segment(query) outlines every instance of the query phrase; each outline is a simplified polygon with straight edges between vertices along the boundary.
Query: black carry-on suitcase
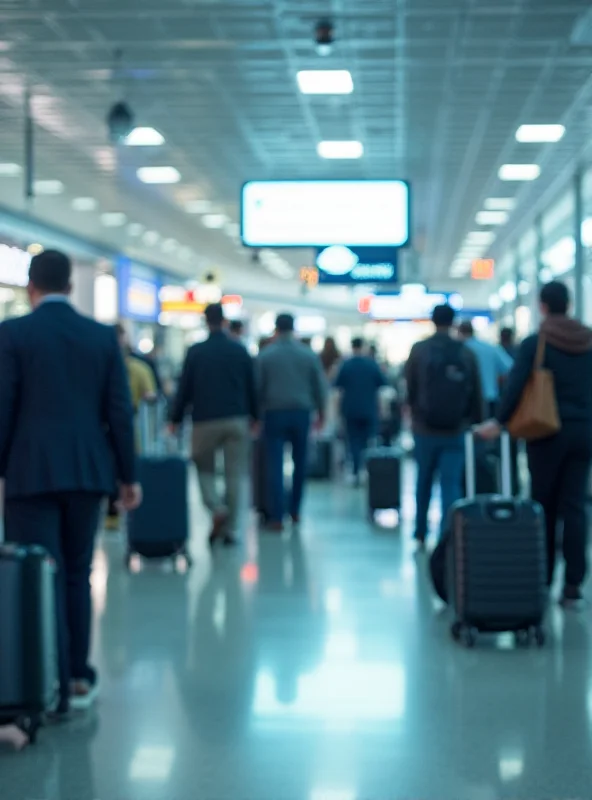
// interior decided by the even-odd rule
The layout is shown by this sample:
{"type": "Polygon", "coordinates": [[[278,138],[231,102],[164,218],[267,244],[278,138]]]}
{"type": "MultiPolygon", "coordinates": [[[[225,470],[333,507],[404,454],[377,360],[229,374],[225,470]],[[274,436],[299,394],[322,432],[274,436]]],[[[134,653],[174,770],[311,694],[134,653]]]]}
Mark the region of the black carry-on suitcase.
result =
{"type": "Polygon", "coordinates": [[[452,633],[455,639],[463,641],[467,646],[474,646],[478,632],[514,632],[520,642],[526,643],[532,636],[541,647],[545,640],[543,621],[547,603],[545,526],[543,510],[537,502],[511,497],[510,439],[507,433],[503,434],[501,444],[501,469],[502,495],[475,495],[474,434],[470,431],[466,436],[467,498],[452,507],[449,520],[450,534],[447,557],[447,591],[454,618],[452,633]]]}
{"type": "Polygon", "coordinates": [[[57,636],[55,602],[55,567],[44,548],[7,544],[0,546],[0,722],[16,722],[27,732],[32,743],[44,714],[55,707],[59,691],[57,636]]]}
{"type": "Polygon", "coordinates": [[[311,437],[309,444],[308,454],[307,477],[312,480],[330,480],[333,476],[334,467],[335,443],[334,439],[331,437],[320,435],[311,437]]]}
{"type": "MultiPolygon", "coordinates": [[[[139,508],[128,514],[127,523],[128,550],[126,556],[126,564],[129,569],[132,557],[136,554],[148,559],[171,559],[176,562],[177,556],[182,556],[189,568],[193,562],[187,548],[189,529],[188,459],[179,453],[167,453],[167,446],[164,437],[164,414],[161,404],[143,404],[139,413],[142,455],[138,458],[138,478],[143,490],[143,501],[139,508]]],[[[178,441],[174,448],[179,450],[178,441]]]]}
{"type": "Polygon", "coordinates": [[[366,455],[366,465],[368,476],[368,504],[370,515],[373,516],[376,511],[393,509],[399,511],[401,506],[401,463],[402,451],[394,446],[369,450],[366,455]]]}

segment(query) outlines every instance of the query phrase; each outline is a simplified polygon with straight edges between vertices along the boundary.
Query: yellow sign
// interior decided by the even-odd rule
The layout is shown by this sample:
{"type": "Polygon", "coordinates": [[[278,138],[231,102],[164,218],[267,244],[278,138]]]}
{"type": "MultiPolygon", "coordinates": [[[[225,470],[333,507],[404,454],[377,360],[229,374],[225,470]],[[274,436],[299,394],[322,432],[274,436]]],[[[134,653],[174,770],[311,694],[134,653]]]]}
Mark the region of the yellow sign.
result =
{"type": "Polygon", "coordinates": [[[471,266],[471,277],[476,280],[491,280],[494,276],[495,263],[494,259],[482,259],[474,259],[471,266]]]}
{"type": "Polygon", "coordinates": [[[300,270],[300,281],[305,284],[310,288],[316,287],[318,285],[319,281],[318,269],[316,267],[304,266],[300,270]]]}

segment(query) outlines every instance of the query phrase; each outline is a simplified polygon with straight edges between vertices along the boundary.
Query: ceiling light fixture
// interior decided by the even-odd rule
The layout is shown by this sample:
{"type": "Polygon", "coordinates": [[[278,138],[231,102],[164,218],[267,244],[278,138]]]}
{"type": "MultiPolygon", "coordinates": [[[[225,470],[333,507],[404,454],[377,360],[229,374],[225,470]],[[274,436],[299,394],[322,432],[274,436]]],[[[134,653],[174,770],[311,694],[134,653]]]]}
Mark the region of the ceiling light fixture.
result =
{"type": "Polygon", "coordinates": [[[505,211],[481,211],[476,216],[476,223],[479,225],[504,225],[509,220],[509,214],[505,211]]]}
{"type": "Polygon", "coordinates": [[[151,184],[175,184],[181,181],[181,176],[178,170],[171,166],[157,166],[155,167],[142,167],[137,170],[137,176],[142,183],[151,184]]]}
{"type": "Polygon", "coordinates": [[[516,205],[516,200],[513,198],[501,198],[493,197],[491,198],[487,198],[484,202],[484,209],[490,211],[510,211],[514,209],[516,205]]]}
{"type": "Polygon", "coordinates": [[[64,184],[58,180],[38,180],[34,182],[34,193],[40,195],[60,195],[64,190],[64,184]]]}
{"type": "Polygon", "coordinates": [[[160,239],[160,235],[156,231],[148,230],[143,235],[143,242],[148,246],[153,246],[157,244],[160,239]]]}
{"type": "Polygon", "coordinates": [[[227,216],[223,214],[207,214],[202,217],[201,221],[204,227],[211,229],[222,229],[229,221],[227,216]]]}
{"type": "Polygon", "coordinates": [[[348,70],[305,70],[297,73],[297,81],[301,93],[311,95],[344,95],[351,94],[354,89],[353,80],[351,74],[348,70]]]}
{"type": "Polygon", "coordinates": [[[325,57],[330,55],[333,49],[335,39],[333,22],[330,20],[324,19],[319,21],[315,27],[315,43],[317,54],[325,57]]]}
{"type": "Polygon", "coordinates": [[[184,207],[185,211],[190,214],[206,214],[212,211],[213,205],[211,201],[205,200],[192,200],[185,203],[184,207]]]}
{"type": "Polygon", "coordinates": [[[126,103],[121,101],[114,104],[109,111],[107,118],[107,124],[110,140],[115,144],[124,142],[134,128],[134,115],[131,109],[126,103]]]}
{"type": "Polygon", "coordinates": [[[0,163],[0,177],[17,177],[21,175],[22,169],[20,165],[16,163],[9,163],[0,163]]]}
{"type": "Polygon", "coordinates": [[[495,238],[495,234],[491,232],[483,231],[476,231],[468,233],[466,238],[465,243],[476,244],[488,245],[492,243],[495,238]]]}
{"type": "Polygon", "coordinates": [[[498,175],[502,181],[531,181],[536,180],[539,176],[541,171],[539,166],[535,164],[505,164],[500,167],[498,175]]]}
{"type": "Polygon", "coordinates": [[[318,155],[322,158],[327,159],[358,159],[362,157],[364,153],[364,148],[362,143],[358,141],[352,140],[350,141],[322,141],[318,143],[317,148],[318,155]]]}
{"type": "Polygon", "coordinates": [[[101,223],[106,227],[122,227],[127,221],[126,215],[122,212],[106,212],[100,215],[101,223]]]}
{"type": "Polygon", "coordinates": [[[144,232],[145,228],[141,223],[133,222],[128,225],[127,231],[130,236],[134,237],[138,237],[144,232]]]}
{"type": "Polygon", "coordinates": [[[83,212],[88,212],[92,211],[96,209],[98,204],[94,198],[90,197],[77,197],[72,200],[71,206],[73,210],[83,212]]]}
{"type": "Polygon", "coordinates": [[[125,139],[124,142],[127,146],[159,146],[164,144],[165,140],[161,133],[152,127],[135,127],[125,139]]]}
{"type": "Polygon", "coordinates": [[[168,253],[173,253],[179,247],[178,242],[174,239],[171,238],[164,240],[162,244],[162,248],[163,252],[168,253]]]}
{"type": "Polygon", "coordinates": [[[565,133],[565,126],[558,124],[526,124],[519,127],[516,133],[516,141],[523,143],[554,143],[560,141],[563,137],[565,133]]]}

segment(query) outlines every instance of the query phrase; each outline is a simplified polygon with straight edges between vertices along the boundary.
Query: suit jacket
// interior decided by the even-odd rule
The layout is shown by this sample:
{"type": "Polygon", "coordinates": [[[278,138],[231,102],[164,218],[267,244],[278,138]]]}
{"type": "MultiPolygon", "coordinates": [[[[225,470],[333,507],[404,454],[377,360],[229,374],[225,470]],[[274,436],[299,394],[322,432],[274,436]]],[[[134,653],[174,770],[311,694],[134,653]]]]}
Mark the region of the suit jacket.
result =
{"type": "Polygon", "coordinates": [[[115,331],[77,313],[70,304],[63,302],[45,302],[29,315],[0,324],[0,476],[6,479],[6,498],[12,498],[67,491],[110,493],[116,488],[116,478],[127,484],[135,481],[135,465],[133,415],[127,377],[115,331]]]}

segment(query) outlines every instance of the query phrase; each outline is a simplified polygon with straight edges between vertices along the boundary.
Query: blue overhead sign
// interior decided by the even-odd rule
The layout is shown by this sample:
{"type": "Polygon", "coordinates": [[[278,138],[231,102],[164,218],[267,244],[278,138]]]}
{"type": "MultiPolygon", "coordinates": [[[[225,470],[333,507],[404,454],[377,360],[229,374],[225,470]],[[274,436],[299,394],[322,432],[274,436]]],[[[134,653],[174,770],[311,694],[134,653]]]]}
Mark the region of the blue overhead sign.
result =
{"type": "Polygon", "coordinates": [[[117,276],[119,295],[119,312],[122,317],[141,322],[153,323],[158,321],[160,309],[159,292],[161,283],[157,272],[135,264],[125,257],[120,257],[117,262],[117,276]]]}
{"type": "Polygon", "coordinates": [[[396,283],[398,276],[398,249],[393,247],[348,247],[340,245],[335,245],[317,250],[316,265],[318,271],[319,283],[330,284],[388,283],[396,283]]]}

